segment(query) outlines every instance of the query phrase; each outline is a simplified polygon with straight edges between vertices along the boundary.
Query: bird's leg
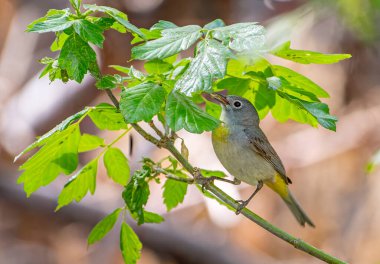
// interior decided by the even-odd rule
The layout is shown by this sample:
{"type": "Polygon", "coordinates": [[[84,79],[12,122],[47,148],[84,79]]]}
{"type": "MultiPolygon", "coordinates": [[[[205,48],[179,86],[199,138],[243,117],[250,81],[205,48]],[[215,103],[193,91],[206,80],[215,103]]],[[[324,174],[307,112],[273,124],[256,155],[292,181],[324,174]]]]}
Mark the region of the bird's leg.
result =
{"type": "Polygon", "coordinates": [[[260,190],[263,186],[263,182],[262,181],[258,181],[258,184],[255,191],[252,194],[246,201],[242,200],[239,200],[237,201],[239,205],[236,212],[236,215],[240,214],[242,210],[246,207],[251,200],[260,190]]]}

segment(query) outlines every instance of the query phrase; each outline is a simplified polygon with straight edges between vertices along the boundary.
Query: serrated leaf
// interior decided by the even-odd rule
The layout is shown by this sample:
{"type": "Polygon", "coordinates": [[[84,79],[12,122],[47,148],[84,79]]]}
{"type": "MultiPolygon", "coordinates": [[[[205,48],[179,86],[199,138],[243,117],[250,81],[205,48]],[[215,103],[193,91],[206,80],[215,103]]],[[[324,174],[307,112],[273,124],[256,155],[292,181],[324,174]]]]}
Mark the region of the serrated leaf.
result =
{"type": "Polygon", "coordinates": [[[123,209],[119,208],[115,210],[110,214],[105,217],[94,226],[94,227],[89,234],[87,242],[89,246],[103,239],[109,232],[114,226],[122,210],[123,209]]]}
{"type": "Polygon", "coordinates": [[[60,68],[66,70],[70,79],[75,80],[79,83],[83,80],[84,76],[93,66],[93,64],[97,65],[96,55],[93,49],[89,46],[87,42],[83,41],[79,35],[73,32],[65,42],[63,46],[58,60],[60,68]]]}
{"type": "Polygon", "coordinates": [[[130,169],[128,160],[120,149],[116,148],[109,148],[105,153],[103,158],[105,167],[106,167],[107,173],[107,174],[112,180],[121,185],[124,186],[126,185],[129,179],[130,175],[130,169]]]}
{"type": "Polygon", "coordinates": [[[276,65],[272,65],[271,68],[275,76],[284,78],[290,85],[300,88],[304,90],[312,93],[318,97],[323,98],[328,98],[329,94],[323,89],[319,86],[306,77],[288,68],[282,66],[276,65]]]}
{"type": "Polygon", "coordinates": [[[109,7],[105,6],[97,6],[96,4],[90,5],[92,4],[86,4],[85,3],[84,8],[95,12],[101,12],[105,13],[113,18],[122,25],[129,31],[138,35],[144,39],[145,39],[145,35],[142,33],[140,29],[139,29],[128,21],[128,18],[126,14],[114,8],[109,7]]]}
{"type": "Polygon", "coordinates": [[[229,49],[216,40],[210,39],[201,41],[198,46],[198,53],[195,58],[191,62],[189,68],[185,72],[178,80],[175,86],[175,90],[179,90],[187,95],[191,95],[196,92],[204,91],[208,92],[212,92],[212,82],[216,79],[223,78],[226,72],[227,59],[234,56],[229,49]]]}
{"type": "Polygon", "coordinates": [[[162,216],[152,212],[144,211],[144,219],[145,223],[160,223],[164,221],[164,218],[162,216]]]}
{"type": "Polygon", "coordinates": [[[103,90],[116,88],[116,84],[117,82],[116,78],[112,75],[104,75],[106,76],[102,76],[96,83],[96,87],[99,89],[103,90]]]}
{"type": "Polygon", "coordinates": [[[172,69],[174,67],[169,63],[161,60],[155,59],[150,61],[149,61],[144,64],[144,69],[150,74],[162,74],[172,69]]]}
{"type": "Polygon", "coordinates": [[[219,125],[220,121],[204,112],[189,98],[177,91],[172,91],[169,95],[167,99],[166,106],[166,122],[170,128],[176,132],[177,131],[183,128],[189,132],[194,133],[201,133],[205,131],[210,131],[214,129],[219,125]]]}
{"type": "Polygon", "coordinates": [[[351,58],[351,54],[324,54],[319,52],[304,50],[294,50],[290,48],[291,43],[292,42],[288,41],[276,48],[272,53],[272,54],[282,58],[300,63],[305,64],[312,64],[310,63],[319,64],[333,64],[345,59],[351,58]]]}
{"type": "Polygon", "coordinates": [[[53,10],[49,10],[45,16],[34,21],[30,24],[27,27],[27,32],[38,32],[36,33],[54,32],[61,31],[71,27],[74,21],[69,19],[70,14],[71,14],[69,9],[58,10],[52,9],[53,10]]]}
{"type": "Polygon", "coordinates": [[[216,19],[211,22],[207,24],[202,28],[209,30],[210,30],[221,27],[224,27],[225,25],[224,21],[221,19],[216,19]]]}
{"type": "Polygon", "coordinates": [[[94,123],[99,129],[104,130],[114,130],[127,129],[128,125],[126,124],[122,115],[114,106],[104,103],[102,103],[95,107],[89,114],[89,116],[94,123]]]}
{"type": "Polygon", "coordinates": [[[141,45],[132,48],[132,58],[142,60],[163,59],[171,56],[189,48],[193,44],[200,38],[202,34],[200,31],[201,27],[194,25],[188,25],[190,26],[172,28],[166,29],[161,31],[162,37],[155,40],[149,41],[141,45]]]}
{"type": "Polygon", "coordinates": [[[245,78],[231,77],[230,77],[220,80],[217,85],[218,89],[227,89],[229,94],[242,96],[249,88],[251,81],[250,79],[245,78]]]}
{"type": "Polygon", "coordinates": [[[53,52],[61,50],[65,42],[69,36],[63,32],[57,32],[55,41],[51,44],[50,49],[53,52]]]}
{"type": "Polygon", "coordinates": [[[247,23],[238,23],[223,27],[215,28],[213,32],[214,38],[218,39],[224,42],[228,42],[230,48],[240,53],[248,53],[252,54],[259,53],[264,48],[265,42],[265,31],[264,27],[254,22],[249,22],[247,23]]]}
{"type": "Polygon", "coordinates": [[[187,192],[187,190],[188,184],[186,183],[170,179],[167,179],[164,185],[163,186],[163,201],[166,206],[168,212],[174,208],[179,204],[182,203],[187,192]]]}
{"type": "Polygon", "coordinates": [[[120,106],[121,111],[127,123],[134,123],[143,120],[147,122],[151,120],[160,110],[161,105],[165,101],[165,97],[166,93],[163,87],[151,82],[143,83],[123,91],[121,95],[120,106]]]}
{"type": "Polygon", "coordinates": [[[142,169],[144,170],[137,170],[133,175],[130,181],[125,188],[122,194],[122,196],[128,208],[132,214],[136,214],[136,218],[138,219],[138,223],[139,225],[144,223],[144,207],[148,200],[150,193],[149,186],[145,179],[151,174],[150,170],[142,169]]]}
{"type": "Polygon", "coordinates": [[[98,136],[85,133],[81,136],[78,148],[78,152],[85,152],[93,150],[101,146],[103,147],[105,146],[104,139],[99,137],[98,136]]]}
{"type": "Polygon", "coordinates": [[[178,26],[173,23],[169,21],[161,20],[158,21],[158,22],[153,25],[150,29],[151,30],[161,30],[159,31],[167,29],[177,28],[178,26]]]}
{"type": "Polygon", "coordinates": [[[121,250],[124,261],[125,264],[136,264],[139,259],[140,259],[141,255],[142,244],[141,243],[138,237],[130,226],[124,222],[123,222],[121,226],[120,237],[120,250],[121,250]]]}
{"type": "Polygon", "coordinates": [[[337,118],[329,114],[329,109],[327,105],[323,103],[317,102],[308,102],[295,97],[280,91],[276,91],[280,98],[276,97],[276,104],[272,110],[272,113],[275,118],[281,122],[285,121],[290,118],[296,121],[303,123],[307,123],[315,127],[316,127],[318,123],[324,127],[330,130],[336,131],[336,126],[337,118]],[[281,98],[285,100],[285,101],[279,99],[281,98]]]}
{"type": "Polygon", "coordinates": [[[73,176],[70,179],[65,185],[58,198],[58,204],[56,208],[56,211],[74,201],[79,202],[84,198],[88,191],[92,194],[94,194],[96,186],[96,179],[98,159],[96,158],[87,164],[73,176]]]}
{"type": "Polygon", "coordinates": [[[57,132],[65,130],[70,124],[84,116],[87,115],[90,109],[86,108],[81,111],[69,117],[64,120],[59,124],[39,138],[34,142],[31,144],[21,152],[15,157],[14,162],[15,162],[23,155],[30,151],[47,143],[48,140],[57,132]]]}
{"type": "Polygon", "coordinates": [[[103,47],[104,38],[103,34],[103,30],[95,24],[92,23],[84,19],[78,19],[74,21],[73,26],[73,27],[75,31],[84,41],[89,42],[90,42],[101,48],[103,47]]]}
{"type": "Polygon", "coordinates": [[[28,197],[35,191],[41,187],[47,185],[55,179],[61,173],[69,174],[73,172],[77,166],[78,162],[78,156],[77,152],[80,135],[79,127],[75,124],[62,131],[58,131],[48,138],[41,141],[33,147],[44,145],[39,151],[30,158],[22,165],[21,164],[20,169],[25,171],[18,177],[17,184],[24,183],[24,189],[28,197]]]}

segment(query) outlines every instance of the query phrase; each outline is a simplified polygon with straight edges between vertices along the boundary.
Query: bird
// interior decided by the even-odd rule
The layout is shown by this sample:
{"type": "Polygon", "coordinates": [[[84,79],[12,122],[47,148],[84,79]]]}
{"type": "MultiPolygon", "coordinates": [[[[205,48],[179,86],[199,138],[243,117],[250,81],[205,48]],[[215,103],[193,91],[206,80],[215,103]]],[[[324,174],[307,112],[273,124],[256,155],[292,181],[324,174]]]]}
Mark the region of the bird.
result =
{"type": "Polygon", "coordinates": [[[212,131],[212,144],[217,157],[228,172],[235,178],[234,181],[224,180],[239,185],[241,181],[253,186],[257,186],[255,190],[249,198],[245,201],[241,200],[237,201],[239,205],[236,212],[238,215],[248,204],[264,185],[264,184],[278,194],[286,204],[295,217],[299,224],[303,226],[307,224],[313,228],[315,225],[303,210],[289,190],[288,186],[291,182],[286,173],[283,163],[278,155],[259,126],[260,120],[257,111],[250,101],[242,97],[233,95],[224,96],[218,93],[212,93],[211,96],[221,104],[222,110],[220,118],[221,123],[217,128],[212,131]]]}

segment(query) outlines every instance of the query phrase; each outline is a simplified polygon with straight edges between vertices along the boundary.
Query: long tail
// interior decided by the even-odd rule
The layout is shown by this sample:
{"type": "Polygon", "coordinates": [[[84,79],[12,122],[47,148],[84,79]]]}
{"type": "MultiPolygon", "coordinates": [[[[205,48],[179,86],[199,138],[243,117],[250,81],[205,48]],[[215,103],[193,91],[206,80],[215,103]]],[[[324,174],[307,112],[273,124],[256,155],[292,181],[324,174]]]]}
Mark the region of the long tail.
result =
{"type": "Polygon", "coordinates": [[[295,199],[290,192],[287,185],[283,179],[278,175],[276,175],[274,181],[272,182],[265,182],[265,184],[277,193],[279,194],[293,214],[299,223],[303,226],[305,226],[305,223],[313,227],[316,227],[313,223],[303,210],[295,199]]]}

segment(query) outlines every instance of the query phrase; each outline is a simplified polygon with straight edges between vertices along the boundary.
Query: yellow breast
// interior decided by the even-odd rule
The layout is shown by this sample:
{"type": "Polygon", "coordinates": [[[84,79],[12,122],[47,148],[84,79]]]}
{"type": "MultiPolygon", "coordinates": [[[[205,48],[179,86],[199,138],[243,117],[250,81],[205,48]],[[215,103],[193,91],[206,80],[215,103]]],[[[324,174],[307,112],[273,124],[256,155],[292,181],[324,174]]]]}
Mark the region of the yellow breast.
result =
{"type": "Polygon", "coordinates": [[[224,123],[220,123],[222,124],[214,130],[212,134],[213,136],[213,140],[219,141],[222,142],[227,142],[229,134],[229,129],[226,127],[224,123]]]}

